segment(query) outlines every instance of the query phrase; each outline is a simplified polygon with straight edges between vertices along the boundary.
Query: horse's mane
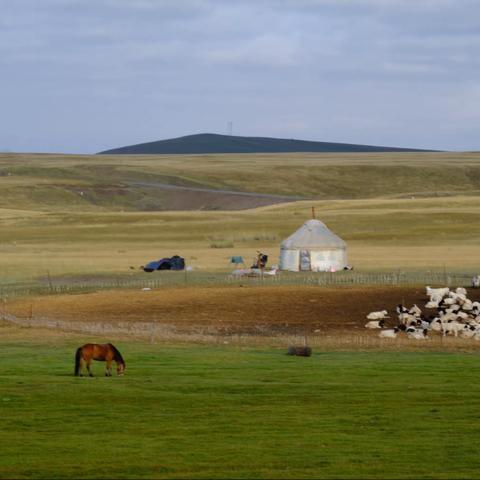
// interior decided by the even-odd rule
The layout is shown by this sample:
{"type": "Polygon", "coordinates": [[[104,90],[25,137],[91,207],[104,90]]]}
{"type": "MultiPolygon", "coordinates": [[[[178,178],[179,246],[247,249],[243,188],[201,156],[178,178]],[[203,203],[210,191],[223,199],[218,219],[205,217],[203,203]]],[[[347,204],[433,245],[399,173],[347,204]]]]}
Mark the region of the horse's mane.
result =
{"type": "Polygon", "coordinates": [[[118,363],[125,364],[125,362],[122,356],[118,350],[113,344],[110,343],[108,344],[112,350],[114,354],[114,361],[118,363]]]}

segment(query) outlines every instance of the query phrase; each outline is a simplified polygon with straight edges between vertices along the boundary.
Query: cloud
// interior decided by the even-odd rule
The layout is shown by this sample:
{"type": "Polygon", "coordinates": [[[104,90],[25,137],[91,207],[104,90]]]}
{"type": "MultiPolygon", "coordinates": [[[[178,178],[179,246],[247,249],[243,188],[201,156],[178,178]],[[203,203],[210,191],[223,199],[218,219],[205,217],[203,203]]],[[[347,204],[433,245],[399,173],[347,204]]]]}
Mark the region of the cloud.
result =
{"type": "Polygon", "coordinates": [[[215,0],[41,0],[4,0],[0,22],[0,67],[2,71],[1,110],[9,120],[0,133],[0,145],[12,150],[96,151],[107,147],[210,130],[223,132],[227,120],[233,120],[237,134],[284,136],[322,140],[450,148],[478,145],[477,135],[471,127],[478,95],[480,33],[478,26],[480,3],[470,0],[247,0],[238,3],[215,0]],[[456,119],[442,123],[442,135],[437,135],[438,118],[456,119]]]}
{"type": "Polygon", "coordinates": [[[200,56],[213,64],[233,64],[247,66],[252,65],[266,67],[276,67],[293,66],[297,65],[301,62],[302,56],[301,47],[296,38],[286,38],[278,35],[264,34],[252,39],[248,39],[243,43],[232,45],[223,45],[211,48],[200,56]]]}

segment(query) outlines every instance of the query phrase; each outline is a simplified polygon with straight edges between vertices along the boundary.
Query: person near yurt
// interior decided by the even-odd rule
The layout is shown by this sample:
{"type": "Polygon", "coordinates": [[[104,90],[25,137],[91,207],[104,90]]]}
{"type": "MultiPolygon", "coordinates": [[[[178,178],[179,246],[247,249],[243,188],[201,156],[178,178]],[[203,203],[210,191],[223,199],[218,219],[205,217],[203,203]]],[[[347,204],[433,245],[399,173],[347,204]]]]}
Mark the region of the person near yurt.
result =
{"type": "Polygon", "coordinates": [[[316,219],[312,219],[307,221],[294,233],[282,242],[280,254],[280,269],[291,271],[326,271],[333,272],[339,270],[343,270],[347,265],[347,261],[346,242],[334,233],[322,222],[316,219]]]}

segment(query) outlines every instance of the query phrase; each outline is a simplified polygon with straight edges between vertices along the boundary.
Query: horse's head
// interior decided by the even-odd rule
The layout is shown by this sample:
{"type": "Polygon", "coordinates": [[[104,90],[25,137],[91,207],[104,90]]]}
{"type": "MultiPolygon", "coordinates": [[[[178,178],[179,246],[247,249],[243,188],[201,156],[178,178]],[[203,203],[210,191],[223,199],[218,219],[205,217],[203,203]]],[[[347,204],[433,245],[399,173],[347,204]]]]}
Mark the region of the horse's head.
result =
{"type": "Polygon", "coordinates": [[[118,363],[117,366],[117,374],[121,376],[122,375],[124,375],[125,367],[126,369],[125,363],[118,363]]]}

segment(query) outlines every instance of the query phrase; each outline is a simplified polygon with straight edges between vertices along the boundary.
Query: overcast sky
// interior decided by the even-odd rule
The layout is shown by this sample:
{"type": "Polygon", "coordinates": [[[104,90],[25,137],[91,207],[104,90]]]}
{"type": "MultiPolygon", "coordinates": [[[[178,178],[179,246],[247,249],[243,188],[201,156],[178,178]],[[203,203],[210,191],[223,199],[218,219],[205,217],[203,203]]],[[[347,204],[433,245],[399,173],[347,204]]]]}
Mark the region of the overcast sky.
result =
{"type": "Polygon", "coordinates": [[[203,132],[228,133],[228,122],[233,121],[233,135],[281,137],[323,141],[455,150],[480,150],[480,0],[82,0],[0,0],[0,151],[92,153],[109,148],[203,132]]]}

